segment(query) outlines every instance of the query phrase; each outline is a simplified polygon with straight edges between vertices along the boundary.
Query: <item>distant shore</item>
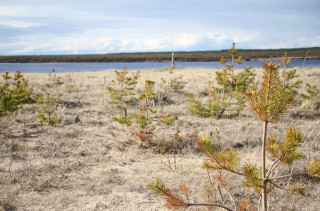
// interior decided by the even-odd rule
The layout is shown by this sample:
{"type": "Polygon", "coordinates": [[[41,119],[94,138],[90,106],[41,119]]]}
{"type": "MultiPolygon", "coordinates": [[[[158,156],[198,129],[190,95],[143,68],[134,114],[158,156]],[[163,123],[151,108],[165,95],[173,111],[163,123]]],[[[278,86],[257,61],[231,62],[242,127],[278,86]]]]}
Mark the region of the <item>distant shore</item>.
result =
{"type": "MultiPolygon", "coordinates": [[[[48,63],[83,62],[169,62],[172,58],[172,52],[144,52],[142,53],[125,53],[103,54],[72,55],[30,55],[8,56],[0,56],[0,63],[48,63]]],[[[240,49],[236,57],[241,56],[243,61],[254,61],[277,60],[283,57],[285,52],[287,52],[290,59],[295,60],[303,60],[320,59],[320,47],[315,47],[313,48],[305,48],[283,49],[258,49],[252,50],[240,49]]],[[[203,51],[181,52],[174,52],[174,60],[178,62],[196,62],[219,61],[221,57],[228,58],[230,57],[227,50],[223,50],[219,51],[203,51]]]]}

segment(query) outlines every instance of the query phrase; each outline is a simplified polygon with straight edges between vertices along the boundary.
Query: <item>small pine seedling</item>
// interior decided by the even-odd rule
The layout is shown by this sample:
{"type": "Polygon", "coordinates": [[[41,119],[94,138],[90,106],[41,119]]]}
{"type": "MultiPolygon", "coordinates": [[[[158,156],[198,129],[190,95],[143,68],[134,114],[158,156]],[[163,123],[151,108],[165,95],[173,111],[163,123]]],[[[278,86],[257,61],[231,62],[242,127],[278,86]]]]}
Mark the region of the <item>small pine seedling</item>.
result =
{"type": "Polygon", "coordinates": [[[28,81],[22,76],[20,71],[16,71],[16,75],[15,73],[14,76],[10,76],[9,72],[5,72],[2,76],[4,80],[4,84],[0,86],[0,117],[6,115],[10,112],[13,112],[19,109],[23,103],[26,103],[32,101],[31,96],[33,92],[33,88],[28,88],[28,81]]]}
{"type": "Polygon", "coordinates": [[[112,80],[114,87],[112,87],[108,86],[107,89],[110,99],[108,103],[114,106],[116,106],[119,111],[119,117],[114,117],[113,120],[119,122],[117,123],[129,125],[131,124],[131,118],[127,113],[128,108],[130,104],[134,101],[134,96],[135,94],[134,89],[137,83],[138,78],[140,77],[139,72],[134,73],[133,72],[131,77],[128,76],[128,71],[126,71],[126,67],[125,66],[123,71],[115,71],[116,76],[116,80],[112,80]]]}
{"type": "Polygon", "coordinates": [[[46,93],[46,97],[44,98],[42,93],[40,93],[37,97],[37,103],[42,105],[40,109],[37,110],[38,114],[38,118],[40,119],[41,124],[45,124],[48,125],[53,126],[57,124],[62,122],[62,117],[59,117],[59,119],[55,110],[55,105],[58,103],[62,103],[61,96],[61,94],[57,94],[59,95],[55,98],[54,99],[50,99],[50,94],[48,93],[46,93]]]}
{"type": "MultiPolygon", "coordinates": [[[[61,80],[61,77],[60,77],[55,74],[49,74],[49,77],[48,82],[45,86],[48,88],[58,87],[59,86],[65,83],[61,80]]],[[[53,73],[55,73],[55,69],[53,67],[52,72],[53,73]]]]}

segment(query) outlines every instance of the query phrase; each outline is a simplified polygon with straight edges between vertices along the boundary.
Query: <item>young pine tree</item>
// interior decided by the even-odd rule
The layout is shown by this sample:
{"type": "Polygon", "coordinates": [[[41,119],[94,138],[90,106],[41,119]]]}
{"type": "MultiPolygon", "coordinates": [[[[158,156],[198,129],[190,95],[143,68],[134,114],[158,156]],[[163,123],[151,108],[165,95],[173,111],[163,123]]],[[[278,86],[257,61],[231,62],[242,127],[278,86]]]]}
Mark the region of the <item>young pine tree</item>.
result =
{"type": "MultiPolygon", "coordinates": [[[[217,86],[213,86],[210,81],[204,91],[208,94],[208,99],[206,103],[204,103],[200,100],[198,100],[194,94],[188,93],[189,96],[188,101],[192,103],[189,107],[190,114],[200,117],[206,117],[210,116],[217,119],[224,117],[230,118],[239,115],[240,111],[244,108],[245,104],[245,98],[243,94],[246,90],[255,86],[255,74],[251,67],[244,68],[244,69],[236,74],[234,68],[234,63],[241,64],[242,62],[240,57],[237,59],[234,58],[239,51],[235,48],[235,43],[233,43],[232,48],[228,52],[231,57],[231,64],[227,64],[226,68],[220,71],[216,71],[216,78],[217,86]]],[[[222,56],[220,63],[224,64],[226,61],[222,56]]]]}
{"type": "MultiPolygon", "coordinates": [[[[251,188],[262,198],[262,211],[268,211],[268,206],[267,195],[276,188],[284,189],[304,194],[304,188],[299,185],[293,185],[289,188],[282,187],[278,181],[288,178],[303,176],[320,179],[320,160],[317,158],[312,160],[307,163],[306,171],[294,174],[284,175],[276,175],[276,170],[281,165],[284,167],[292,163],[296,160],[304,158],[301,145],[303,144],[304,136],[302,132],[294,127],[288,128],[285,137],[280,141],[274,136],[267,137],[268,125],[279,121],[282,116],[292,104],[294,95],[282,81],[279,72],[279,66],[271,62],[264,65],[263,79],[260,88],[253,88],[246,92],[246,98],[251,110],[263,123],[261,155],[262,158],[260,166],[254,163],[247,163],[241,166],[239,154],[237,150],[230,148],[223,149],[220,144],[212,141],[209,135],[206,135],[197,141],[197,144],[205,154],[207,158],[203,166],[208,170],[213,171],[218,173],[217,179],[222,185],[226,187],[226,182],[222,180],[221,173],[237,175],[244,178],[243,187],[251,188]],[[266,166],[267,154],[268,151],[274,160],[271,166],[266,166]]],[[[223,204],[219,203],[190,203],[190,191],[189,187],[185,185],[181,189],[182,195],[172,190],[163,183],[158,177],[155,181],[149,184],[149,188],[157,194],[161,195],[166,201],[166,206],[170,209],[176,210],[183,209],[193,206],[219,207],[228,210],[234,210],[223,204]]]]}
{"type": "Polygon", "coordinates": [[[142,146],[142,143],[150,139],[153,135],[153,131],[155,128],[150,126],[152,123],[152,118],[155,119],[149,115],[154,114],[158,111],[155,111],[157,110],[152,108],[151,103],[154,102],[155,98],[155,94],[154,89],[155,82],[150,80],[146,80],[145,83],[145,88],[144,92],[139,96],[140,103],[143,105],[140,108],[140,113],[136,113],[134,116],[135,120],[135,124],[139,127],[137,132],[134,128],[131,128],[131,132],[132,134],[140,139],[140,146],[142,146]]]}
{"type": "Polygon", "coordinates": [[[13,112],[20,108],[22,104],[28,102],[32,101],[31,98],[31,94],[33,93],[33,89],[29,88],[28,87],[28,81],[22,76],[20,71],[16,71],[16,75],[15,73],[14,76],[10,76],[9,72],[5,72],[2,76],[4,80],[4,84],[0,86],[0,117],[6,115],[10,112],[13,112]]]}
{"type": "Polygon", "coordinates": [[[50,95],[47,91],[46,96],[45,98],[41,92],[37,97],[37,103],[41,105],[41,108],[37,110],[38,114],[38,118],[40,119],[41,124],[44,124],[52,126],[56,125],[57,123],[61,123],[62,119],[60,116],[59,119],[55,110],[56,108],[56,104],[61,103],[62,103],[61,96],[59,93],[57,97],[52,99],[51,100],[50,95]]]}
{"type": "Polygon", "coordinates": [[[134,124],[137,128],[132,127],[131,130],[132,135],[140,139],[140,148],[143,142],[150,141],[153,136],[153,132],[158,124],[163,124],[168,127],[169,125],[178,120],[177,116],[163,111],[161,114],[156,115],[157,111],[154,107],[154,101],[156,98],[156,94],[154,90],[155,82],[150,80],[145,80],[145,89],[143,93],[139,97],[141,107],[139,113],[134,114],[134,118],[135,120],[134,124]]]}
{"type": "MultiPolygon", "coordinates": [[[[60,77],[55,74],[49,74],[49,77],[48,82],[45,86],[48,88],[58,87],[59,86],[65,83],[61,80],[61,77],[60,77]]],[[[52,72],[53,73],[55,73],[55,69],[53,67],[52,72]]]]}
{"type": "Polygon", "coordinates": [[[174,72],[172,66],[171,66],[169,70],[170,78],[170,80],[169,81],[165,80],[167,79],[161,78],[162,82],[162,87],[174,92],[180,93],[182,92],[184,87],[185,87],[185,83],[182,81],[183,75],[181,75],[177,77],[173,77],[174,72]]]}
{"type": "Polygon", "coordinates": [[[125,66],[123,71],[115,71],[116,76],[116,80],[112,80],[113,86],[113,87],[108,86],[107,88],[108,94],[109,92],[110,99],[108,103],[117,107],[119,115],[118,118],[116,115],[113,119],[119,123],[122,124],[131,125],[131,118],[127,113],[129,105],[133,102],[134,98],[132,97],[136,94],[133,91],[137,83],[138,78],[140,77],[139,72],[134,73],[133,72],[131,77],[128,76],[128,71],[126,71],[126,67],[125,66]]]}

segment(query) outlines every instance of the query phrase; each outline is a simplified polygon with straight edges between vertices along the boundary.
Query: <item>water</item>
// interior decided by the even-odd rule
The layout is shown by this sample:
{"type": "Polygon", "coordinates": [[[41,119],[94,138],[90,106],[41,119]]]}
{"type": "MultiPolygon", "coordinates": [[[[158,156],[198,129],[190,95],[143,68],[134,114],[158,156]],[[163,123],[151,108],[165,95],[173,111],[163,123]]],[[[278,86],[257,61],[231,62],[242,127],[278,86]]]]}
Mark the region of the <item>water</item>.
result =
{"type": "MultiPolygon", "coordinates": [[[[108,70],[123,70],[123,67],[126,66],[128,70],[137,70],[160,69],[167,68],[171,66],[171,62],[136,62],[132,63],[0,63],[0,73],[5,71],[12,72],[16,72],[16,70],[20,70],[23,73],[50,73],[53,67],[57,73],[65,72],[92,72],[108,70]]],[[[175,66],[181,68],[223,68],[226,67],[218,62],[175,62],[175,66]]],[[[320,66],[320,60],[305,60],[305,64],[303,60],[295,60],[291,62],[290,67],[309,67],[320,66]]],[[[245,61],[240,65],[236,65],[236,68],[246,67],[250,66],[254,68],[261,68],[263,63],[266,63],[262,61],[245,61]]]]}

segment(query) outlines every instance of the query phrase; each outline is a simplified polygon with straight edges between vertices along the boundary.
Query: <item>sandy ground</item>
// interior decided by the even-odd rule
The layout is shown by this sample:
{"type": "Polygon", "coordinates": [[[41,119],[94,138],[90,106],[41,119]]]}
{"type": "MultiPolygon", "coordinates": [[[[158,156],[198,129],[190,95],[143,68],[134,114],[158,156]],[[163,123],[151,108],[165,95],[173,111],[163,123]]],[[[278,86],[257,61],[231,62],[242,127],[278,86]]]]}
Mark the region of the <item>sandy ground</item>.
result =
{"type": "MultiPolygon", "coordinates": [[[[181,182],[188,183],[193,193],[192,202],[204,202],[207,196],[203,190],[209,186],[208,172],[201,167],[205,157],[195,145],[193,141],[205,134],[215,134],[219,130],[223,147],[235,147],[239,150],[242,163],[251,162],[259,162],[262,127],[262,123],[245,108],[238,117],[231,119],[198,118],[189,114],[186,94],[171,92],[160,86],[162,78],[169,79],[183,74],[184,90],[191,91],[199,96],[209,81],[215,81],[215,69],[178,69],[171,75],[165,70],[156,70],[140,71],[141,76],[136,88],[137,92],[144,90],[144,80],[152,80],[156,82],[155,91],[167,97],[166,102],[155,104],[157,111],[163,110],[178,115],[180,135],[182,142],[177,154],[175,169],[172,154],[159,153],[158,145],[169,143],[170,137],[175,132],[177,125],[167,127],[161,126],[157,127],[152,140],[139,148],[140,142],[131,134],[129,129],[112,120],[112,106],[107,103],[109,97],[105,86],[111,86],[115,75],[113,71],[56,74],[65,83],[57,88],[45,88],[45,84],[50,82],[49,74],[23,74],[33,88],[35,93],[50,92],[53,97],[60,92],[64,102],[56,107],[57,112],[64,120],[56,126],[42,126],[36,114],[39,105],[25,105],[23,109],[0,119],[0,209],[9,210],[165,210],[164,201],[149,190],[146,186],[158,176],[169,186],[176,190],[181,182]],[[172,170],[168,167],[170,158],[172,170]]],[[[320,210],[320,185],[311,179],[297,178],[293,182],[304,183],[308,189],[306,197],[287,194],[284,190],[273,191],[270,195],[271,210],[320,210]]],[[[271,124],[269,133],[282,137],[289,126],[296,126],[308,135],[320,118],[320,111],[315,108],[312,103],[299,100],[277,124],[271,124]]],[[[259,197],[251,190],[242,187],[242,178],[226,176],[229,182],[230,193],[237,202],[244,198],[249,198],[253,206],[257,206],[259,197]]],[[[304,149],[307,160],[320,155],[320,128],[319,124],[310,137],[304,149]]],[[[320,67],[298,69],[299,79],[314,85],[320,85],[320,67]]],[[[234,206],[223,189],[221,194],[215,189],[213,196],[219,199],[223,196],[225,205],[234,206]]],[[[295,172],[303,171],[306,160],[296,163],[295,172]]],[[[291,168],[279,169],[278,174],[287,174],[291,168]]],[[[257,69],[257,80],[261,75],[261,69],[257,69]]],[[[138,108],[133,106],[129,112],[136,112],[138,108]]],[[[304,92],[305,84],[299,91],[304,92]]],[[[268,157],[268,164],[272,159],[268,157]]],[[[286,179],[281,184],[286,184],[286,179]]]]}

